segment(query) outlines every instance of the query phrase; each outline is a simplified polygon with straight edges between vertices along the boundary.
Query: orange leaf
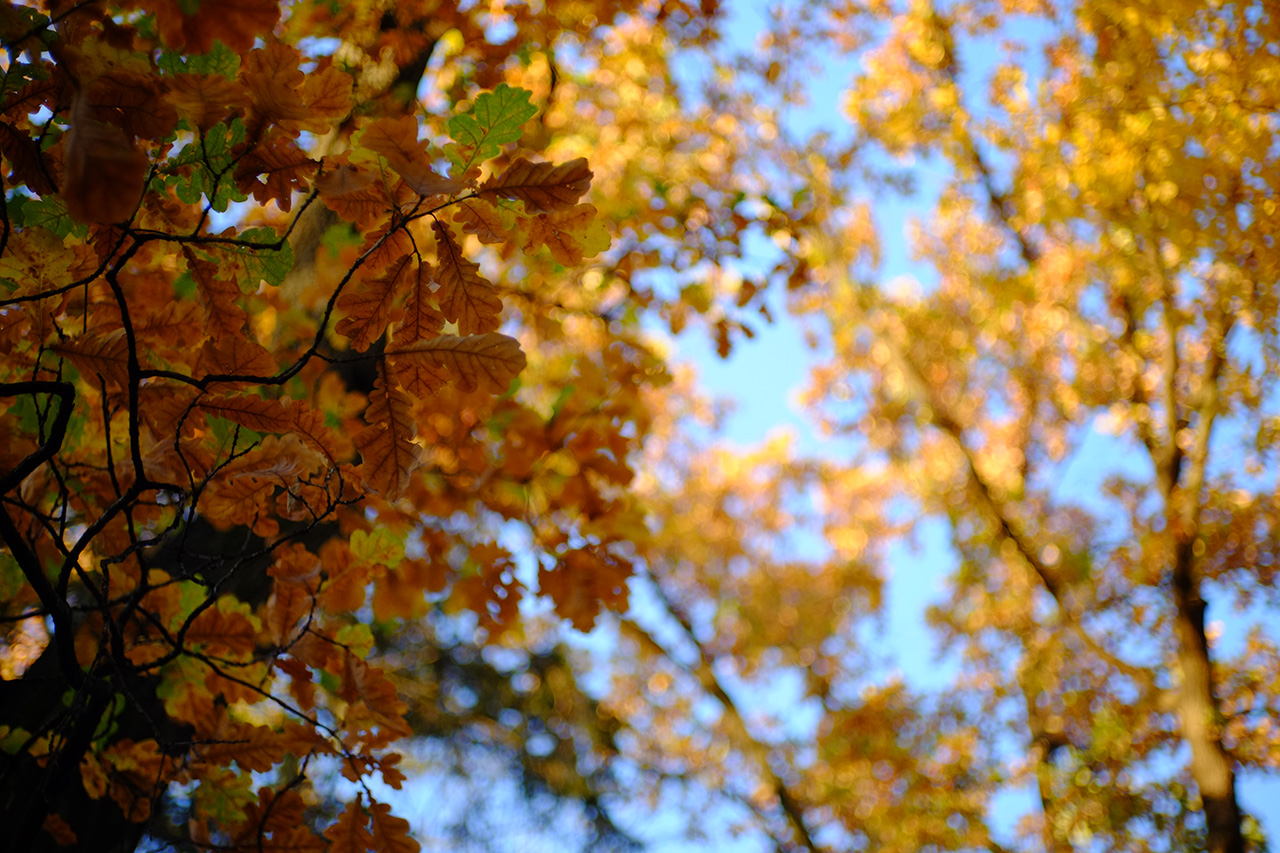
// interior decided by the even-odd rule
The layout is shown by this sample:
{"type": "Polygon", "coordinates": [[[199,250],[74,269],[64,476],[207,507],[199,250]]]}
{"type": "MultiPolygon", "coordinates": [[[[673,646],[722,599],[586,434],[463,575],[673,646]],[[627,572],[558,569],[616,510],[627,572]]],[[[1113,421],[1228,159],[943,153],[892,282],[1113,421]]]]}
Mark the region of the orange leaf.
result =
{"type": "Polygon", "coordinates": [[[57,79],[51,77],[47,79],[30,81],[4,98],[0,113],[9,116],[22,116],[37,112],[43,107],[54,108],[61,88],[57,79]]]}
{"type": "Polygon", "coordinates": [[[503,171],[492,176],[481,185],[479,192],[493,194],[503,198],[523,201],[527,213],[570,209],[586,191],[593,176],[584,157],[559,165],[543,162],[536,163],[518,157],[503,171]]]}
{"type": "Polygon", "coordinates": [[[308,191],[310,178],[319,169],[319,162],[308,157],[291,138],[272,134],[261,144],[252,149],[240,160],[235,172],[235,184],[241,192],[252,195],[261,205],[273,199],[282,211],[287,212],[291,209],[292,195],[295,190],[304,193],[308,191]]]}
{"type": "Polygon", "coordinates": [[[265,433],[281,433],[289,431],[293,425],[293,416],[278,400],[266,399],[250,395],[211,395],[201,399],[199,403],[200,408],[252,430],[265,433]]]}
{"type": "Polygon", "coordinates": [[[479,265],[467,259],[445,225],[438,220],[432,223],[437,242],[436,257],[437,261],[435,278],[440,287],[437,296],[441,310],[447,320],[457,323],[460,334],[469,335],[494,331],[499,327],[502,304],[493,285],[479,274],[479,265]]]}
{"type": "Polygon", "coordinates": [[[209,333],[216,337],[222,335],[239,337],[247,320],[247,313],[236,303],[241,294],[237,284],[233,281],[218,278],[219,268],[217,264],[199,257],[190,248],[183,246],[183,252],[191,276],[196,285],[198,295],[206,313],[206,327],[209,333]]]}
{"type": "Polygon", "coordinates": [[[234,761],[245,771],[262,772],[269,770],[283,759],[284,751],[277,732],[264,726],[257,726],[231,719],[224,713],[216,729],[206,739],[210,741],[197,747],[199,758],[211,764],[225,766],[234,761]]]}
{"type": "Polygon", "coordinates": [[[626,610],[628,595],[627,580],[631,574],[631,567],[626,561],[596,549],[575,549],[566,554],[554,570],[541,569],[539,573],[539,586],[541,593],[550,597],[554,603],[558,615],[571,621],[576,630],[587,632],[592,629],[603,605],[619,611],[626,610]]]}
{"type": "Polygon", "coordinates": [[[63,146],[64,175],[61,192],[69,214],[80,221],[108,223],[130,219],[141,198],[148,167],[148,158],[135,147],[120,127],[100,121],[93,114],[89,100],[82,88],[74,96],[70,113],[70,128],[64,137],[63,146]]]}
{"type": "Polygon", "coordinates": [[[395,617],[411,619],[421,616],[426,609],[426,599],[423,593],[433,582],[430,566],[421,560],[405,559],[397,567],[387,569],[386,574],[375,582],[372,605],[376,619],[383,620],[395,617]]]}
{"type": "Polygon", "coordinates": [[[395,327],[395,335],[402,344],[436,337],[443,327],[445,320],[444,316],[432,303],[432,281],[430,277],[430,268],[419,264],[408,279],[409,294],[404,307],[404,317],[395,327]]]}
{"type": "Polygon", "coordinates": [[[165,756],[159,752],[157,741],[150,739],[139,742],[126,738],[114,743],[98,754],[86,753],[80,764],[81,777],[86,792],[93,800],[109,794],[130,822],[144,822],[151,814],[152,796],[159,791],[165,768],[165,756]]]}
{"type": "Polygon", "coordinates": [[[53,839],[58,846],[71,846],[77,844],[77,836],[72,828],[60,815],[51,812],[47,814],[43,822],[42,827],[53,839]]]}
{"type": "Polygon", "coordinates": [[[101,375],[109,382],[122,388],[128,386],[128,350],[124,330],[119,328],[106,332],[89,334],[51,347],[51,350],[65,356],[86,377],[101,375]]]}
{"type": "MultiPolygon", "coordinates": [[[[283,853],[290,851],[297,853],[318,848],[304,837],[296,835],[296,830],[302,829],[306,835],[311,835],[305,820],[305,802],[296,790],[289,788],[277,793],[267,786],[259,789],[258,801],[245,808],[245,818],[232,835],[231,839],[237,850],[258,853],[283,853]]],[[[321,839],[315,838],[316,843],[322,844],[321,839]]]]}
{"type": "Polygon", "coordinates": [[[278,0],[207,0],[193,4],[170,0],[138,0],[137,5],[148,11],[155,12],[157,28],[163,41],[171,47],[187,49],[189,53],[200,54],[210,52],[216,39],[238,53],[249,50],[257,37],[267,35],[273,30],[280,15],[278,0]],[[195,13],[189,14],[185,11],[193,8],[195,13]]]}
{"type": "Polygon", "coordinates": [[[205,342],[198,365],[207,374],[245,376],[271,376],[275,374],[277,367],[270,353],[260,343],[241,337],[230,337],[223,339],[211,339],[205,342]]]}
{"type": "Polygon", "coordinates": [[[325,414],[300,400],[292,403],[289,408],[293,423],[292,428],[302,439],[325,455],[332,466],[336,469],[338,460],[342,455],[334,432],[325,422],[325,414]]]}
{"type": "Polygon", "coordinates": [[[204,326],[198,317],[199,309],[190,302],[173,301],[160,304],[153,303],[145,307],[145,312],[134,317],[134,330],[139,340],[176,347],[188,345],[192,341],[202,337],[204,326]]]}
{"type": "Polygon", "coordinates": [[[185,636],[188,642],[204,647],[209,653],[227,656],[248,656],[255,648],[258,630],[254,618],[245,610],[237,608],[248,606],[232,604],[229,599],[223,598],[216,605],[201,612],[192,622],[185,636]]]}
{"type": "Polygon", "coordinates": [[[332,842],[329,853],[365,853],[372,848],[374,840],[367,827],[368,819],[358,798],[356,802],[348,803],[336,822],[325,830],[324,835],[332,842]]]}
{"type": "Polygon", "coordinates": [[[178,114],[174,107],[162,97],[160,81],[153,77],[130,72],[116,71],[107,73],[93,80],[87,88],[86,101],[96,119],[119,127],[128,136],[156,140],[168,137],[178,124],[178,114]]]}
{"type": "Polygon", "coordinates": [[[350,108],[351,77],[331,65],[319,72],[304,74],[299,67],[302,57],[295,47],[273,41],[264,47],[255,49],[243,58],[240,78],[249,89],[255,117],[264,122],[274,122],[291,131],[305,130],[318,133],[327,132],[332,122],[345,116],[350,108]]]}
{"type": "MultiPolygon", "coordinates": [[[[312,678],[311,670],[302,662],[294,658],[281,657],[277,659],[276,666],[289,677],[289,691],[300,709],[306,711],[314,707],[315,703],[316,685],[312,678]]],[[[297,754],[305,754],[292,749],[297,754]]]]}
{"type": "Polygon", "coordinates": [[[416,435],[416,426],[412,411],[412,402],[406,394],[397,387],[389,387],[385,365],[379,364],[377,377],[365,418],[370,425],[356,435],[354,441],[363,458],[360,473],[366,484],[389,500],[397,498],[407,486],[411,472],[420,463],[420,450],[413,440],[416,435]]]}
{"type": "Polygon", "coordinates": [[[53,193],[56,189],[47,172],[38,143],[27,135],[6,122],[0,122],[0,153],[9,161],[11,177],[15,183],[19,182],[24,184],[35,193],[42,195],[53,193]]]}
{"type": "Polygon", "coordinates": [[[331,157],[322,160],[321,170],[313,183],[323,198],[339,197],[369,188],[379,176],[371,169],[363,168],[342,159],[331,157]]]}
{"type": "Polygon", "coordinates": [[[360,137],[359,144],[364,148],[382,156],[415,192],[423,196],[455,194],[465,188],[466,183],[459,179],[442,177],[433,171],[428,162],[429,157],[425,143],[418,139],[418,122],[413,116],[402,116],[395,118],[380,118],[368,126],[360,137]]]}
{"type": "Polygon", "coordinates": [[[394,684],[387,678],[383,670],[372,666],[354,654],[346,653],[342,685],[339,695],[349,703],[362,702],[372,711],[385,718],[390,725],[403,725],[402,716],[408,708],[407,704],[400,700],[394,684]]]}
{"type": "Polygon", "coordinates": [[[374,839],[373,849],[381,853],[418,853],[421,845],[409,835],[409,821],[390,815],[391,806],[387,804],[371,802],[369,809],[374,839]]]}
{"type": "Polygon", "coordinates": [[[479,390],[502,393],[508,389],[511,382],[525,366],[525,356],[514,339],[496,332],[466,337],[446,335],[431,339],[387,348],[386,352],[396,374],[407,391],[420,398],[432,395],[447,384],[455,385],[464,392],[479,390]]]}
{"type": "Polygon", "coordinates": [[[305,583],[319,575],[320,569],[320,562],[318,557],[306,549],[302,543],[292,542],[279,547],[275,551],[275,561],[268,570],[268,576],[292,583],[305,583]]]}
{"type": "Polygon", "coordinates": [[[300,626],[308,620],[317,605],[313,590],[305,584],[279,580],[274,583],[267,603],[264,617],[265,625],[271,639],[277,646],[287,649],[298,639],[300,626]]]}
{"type": "Polygon", "coordinates": [[[400,262],[405,256],[414,254],[416,248],[413,240],[403,226],[389,225],[368,234],[359,250],[360,255],[364,258],[361,268],[361,275],[367,277],[377,273],[400,262]]]}
{"type": "Polygon", "coordinates": [[[386,274],[378,277],[364,279],[357,287],[348,289],[340,296],[337,306],[347,315],[334,326],[337,333],[351,338],[351,346],[358,351],[364,351],[381,337],[391,319],[393,305],[398,291],[418,277],[417,262],[412,254],[405,254],[397,261],[393,262],[386,274]]]}
{"type": "Polygon", "coordinates": [[[168,101],[199,130],[206,131],[233,111],[247,108],[250,102],[249,92],[241,82],[218,75],[196,74],[178,74],[166,79],[169,85],[168,101]]]}
{"type": "Polygon", "coordinates": [[[533,251],[542,246],[547,246],[556,262],[566,267],[580,264],[584,256],[584,247],[573,231],[584,231],[596,217],[596,209],[590,204],[579,204],[567,211],[553,214],[540,214],[529,219],[523,248],[527,251],[533,251]]]}
{"type": "Polygon", "coordinates": [[[322,588],[317,598],[319,604],[330,613],[348,613],[356,611],[364,604],[371,567],[369,563],[356,559],[345,542],[331,539],[321,550],[321,558],[326,577],[322,588]]]}
{"type": "Polygon", "coordinates": [[[497,244],[505,242],[510,236],[513,229],[513,222],[507,220],[512,214],[481,199],[469,199],[456,205],[453,216],[454,221],[461,225],[465,233],[475,235],[483,244],[497,244]]]}

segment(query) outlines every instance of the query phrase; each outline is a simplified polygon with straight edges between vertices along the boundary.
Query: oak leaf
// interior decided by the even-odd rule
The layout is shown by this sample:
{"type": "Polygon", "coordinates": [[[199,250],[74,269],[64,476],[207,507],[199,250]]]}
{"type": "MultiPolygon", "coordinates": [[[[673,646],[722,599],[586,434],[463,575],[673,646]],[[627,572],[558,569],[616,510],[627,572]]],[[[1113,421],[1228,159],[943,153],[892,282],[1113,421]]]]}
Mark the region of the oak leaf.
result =
{"type": "Polygon", "coordinates": [[[6,95],[0,103],[0,114],[9,117],[19,117],[37,112],[43,107],[53,108],[57,102],[61,87],[58,80],[50,76],[49,78],[32,80],[6,95]]]}
{"type": "Polygon", "coordinates": [[[250,92],[253,115],[257,123],[274,123],[291,132],[303,130],[319,133],[327,131],[333,122],[344,117],[350,110],[351,77],[330,64],[322,71],[306,74],[299,67],[302,60],[300,52],[293,46],[273,42],[249,52],[242,62],[240,77],[250,92]]]}
{"type": "Polygon", "coordinates": [[[422,616],[428,604],[424,594],[435,582],[430,565],[425,561],[405,558],[398,566],[388,569],[375,585],[372,604],[376,618],[382,620],[393,618],[413,619],[422,616]]]}
{"type": "Polygon", "coordinates": [[[289,650],[299,638],[303,629],[313,614],[317,603],[314,590],[307,584],[286,579],[279,579],[273,584],[263,618],[268,634],[275,646],[289,650]]]}
{"type": "Polygon", "coordinates": [[[327,828],[323,834],[331,841],[330,853],[365,853],[373,848],[374,839],[368,828],[368,818],[358,797],[356,801],[348,803],[336,822],[327,828]]]}
{"type": "Polygon", "coordinates": [[[280,401],[251,395],[210,395],[201,399],[199,403],[200,408],[257,432],[274,433],[287,432],[293,425],[293,416],[280,401]]]}
{"type": "Polygon", "coordinates": [[[434,304],[433,284],[431,268],[427,265],[417,264],[408,280],[408,296],[404,305],[403,318],[395,325],[395,337],[401,344],[405,344],[436,337],[442,331],[446,318],[434,304]]]}
{"type": "Polygon", "coordinates": [[[456,194],[466,187],[466,182],[457,179],[440,176],[429,165],[429,156],[426,145],[418,139],[418,122],[413,116],[401,116],[394,118],[380,118],[367,127],[361,135],[359,141],[360,146],[384,157],[388,163],[415,192],[422,196],[456,194]]]}
{"type": "Polygon", "coordinates": [[[40,195],[45,195],[55,192],[56,188],[49,175],[38,143],[33,139],[7,122],[0,121],[0,152],[9,163],[12,182],[25,184],[30,190],[40,195]]]}
{"type": "Polygon", "coordinates": [[[558,165],[546,162],[533,162],[519,156],[504,170],[492,176],[480,185],[478,192],[523,202],[528,213],[566,210],[573,207],[589,187],[593,175],[583,157],[558,165]]]}
{"type": "Polygon", "coordinates": [[[134,144],[119,126],[101,121],[94,114],[87,93],[81,88],[73,97],[70,115],[70,127],[63,139],[63,177],[61,194],[69,215],[83,222],[111,223],[129,219],[141,200],[148,168],[148,159],[134,144]]]}
{"type": "Polygon", "coordinates": [[[554,601],[557,614],[571,621],[575,629],[586,632],[592,629],[603,605],[620,612],[626,609],[628,596],[627,582],[633,571],[628,562],[598,549],[574,549],[565,554],[554,569],[549,571],[544,566],[539,573],[539,590],[554,601]]]}
{"type": "Polygon", "coordinates": [[[57,813],[51,812],[45,816],[42,826],[43,830],[48,833],[57,845],[65,847],[74,846],[77,842],[77,835],[71,826],[57,813]]]}
{"type": "Polygon", "coordinates": [[[439,286],[437,297],[441,311],[446,319],[457,324],[460,335],[471,335],[494,331],[499,327],[502,304],[493,285],[479,273],[479,265],[465,258],[460,247],[444,224],[437,220],[432,224],[436,238],[436,252],[435,279],[439,286]]]}
{"type": "Polygon", "coordinates": [[[126,136],[155,140],[164,139],[172,134],[178,122],[178,112],[165,97],[162,81],[152,75],[120,71],[112,71],[99,76],[86,87],[85,100],[95,118],[120,128],[126,136]]]}
{"type": "Polygon", "coordinates": [[[277,367],[269,351],[256,341],[237,336],[205,341],[196,367],[207,374],[250,377],[257,376],[272,376],[276,371],[277,367]]]}
{"type": "Polygon", "coordinates": [[[373,849],[381,853],[417,853],[421,849],[419,843],[409,835],[409,825],[408,821],[390,814],[391,808],[389,804],[371,802],[369,807],[370,819],[373,831],[373,849]]]}
{"type": "Polygon", "coordinates": [[[393,369],[406,391],[420,398],[432,395],[446,385],[453,385],[463,392],[482,390],[494,393],[504,393],[525,365],[526,359],[516,340],[493,332],[465,337],[445,335],[433,339],[389,347],[386,352],[393,369]]]}
{"type": "Polygon", "coordinates": [[[414,442],[416,427],[410,398],[401,390],[390,382],[385,365],[380,363],[377,377],[365,418],[369,425],[354,437],[355,443],[363,458],[359,471],[366,485],[390,500],[397,498],[408,485],[410,474],[420,461],[420,449],[414,442]]]}
{"type": "Polygon", "coordinates": [[[109,793],[128,821],[138,823],[145,821],[151,814],[153,798],[159,790],[165,770],[165,757],[159,750],[157,742],[153,739],[138,742],[125,738],[113,743],[99,754],[87,753],[81,762],[80,769],[85,791],[91,799],[99,799],[109,793]]]}
{"type": "Polygon", "coordinates": [[[317,603],[329,613],[347,613],[356,611],[365,604],[366,590],[373,568],[370,564],[355,557],[346,542],[338,540],[330,540],[319,550],[325,577],[324,582],[317,596],[317,603]]]}
{"type": "Polygon", "coordinates": [[[273,134],[248,152],[238,163],[235,172],[235,184],[242,193],[251,194],[261,205],[273,200],[283,212],[291,211],[293,192],[308,192],[310,180],[321,164],[306,155],[292,138],[273,134]]]}
{"type": "Polygon", "coordinates": [[[200,745],[196,751],[202,760],[215,765],[228,765],[233,761],[244,770],[252,772],[263,772],[270,769],[283,758],[285,750],[276,731],[268,727],[254,725],[232,719],[224,710],[218,726],[203,739],[209,741],[200,745]]]}
{"type": "Polygon", "coordinates": [[[225,657],[250,656],[254,649],[259,628],[258,621],[250,612],[247,605],[224,596],[215,605],[204,610],[192,621],[185,635],[185,639],[210,653],[225,657]]]}
{"type": "Polygon", "coordinates": [[[446,148],[446,152],[458,173],[467,174],[477,164],[496,156],[504,144],[518,141],[522,137],[524,123],[537,114],[537,107],[530,102],[531,91],[500,84],[491,92],[483,92],[476,96],[471,112],[452,117],[448,123],[449,136],[458,144],[446,148]]]}
{"type": "Polygon", "coordinates": [[[50,347],[52,351],[64,356],[84,375],[91,377],[100,375],[111,384],[121,388],[128,387],[128,350],[124,329],[117,328],[108,331],[91,333],[50,347]]]}
{"type": "Polygon", "coordinates": [[[335,326],[335,331],[350,338],[352,348],[360,352],[366,351],[382,335],[393,318],[393,308],[398,292],[411,286],[411,282],[419,277],[418,262],[412,254],[405,254],[392,263],[382,276],[363,278],[357,287],[347,289],[339,298],[337,307],[346,314],[335,326]]]}
{"type": "Polygon", "coordinates": [[[566,211],[549,214],[540,214],[529,219],[526,225],[525,251],[532,252],[543,246],[547,247],[556,261],[566,267],[579,265],[585,257],[592,257],[609,246],[609,236],[597,219],[594,205],[580,204],[566,211]]]}
{"type": "Polygon", "coordinates": [[[247,320],[247,313],[236,303],[241,295],[238,284],[220,276],[218,265],[199,256],[187,247],[183,247],[183,254],[186,260],[189,274],[196,285],[197,294],[205,310],[208,333],[216,337],[223,335],[239,337],[247,320]]]}
{"type": "Polygon", "coordinates": [[[382,669],[370,665],[358,656],[349,653],[344,656],[345,661],[342,684],[338,695],[349,703],[363,702],[368,708],[391,721],[398,721],[409,707],[399,697],[394,685],[387,677],[382,669]]]}
{"type": "MultiPolygon", "coordinates": [[[[314,186],[325,200],[355,193],[370,187],[379,177],[372,168],[364,168],[343,158],[327,157],[321,161],[321,169],[314,181],[314,186]]],[[[357,217],[345,216],[335,208],[335,212],[347,219],[353,219],[357,217]]]]}
{"type": "Polygon", "coordinates": [[[508,240],[515,229],[515,216],[508,208],[490,203],[480,198],[469,198],[455,205],[453,216],[455,222],[462,226],[464,232],[475,236],[482,244],[499,244],[508,240]]]}
{"type": "Polygon", "coordinates": [[[167,77],[169,102],[199,131],[207,131],[231,113],[246,110],[251,102],[248,90],[241,82],[216,74],[183,73],[167,77]]]}
{"type": "Polygon", "coordinates": [[[209,53],[217,39],[235,52],[249,51],[258,37],[269,35],[280,17],[279,0],[197,0],[193,3],[180,0],[137,0],[137,5],[155,14],[157,28],[163,41],[171,47],[184,48],[192,54],[209,53]]]}

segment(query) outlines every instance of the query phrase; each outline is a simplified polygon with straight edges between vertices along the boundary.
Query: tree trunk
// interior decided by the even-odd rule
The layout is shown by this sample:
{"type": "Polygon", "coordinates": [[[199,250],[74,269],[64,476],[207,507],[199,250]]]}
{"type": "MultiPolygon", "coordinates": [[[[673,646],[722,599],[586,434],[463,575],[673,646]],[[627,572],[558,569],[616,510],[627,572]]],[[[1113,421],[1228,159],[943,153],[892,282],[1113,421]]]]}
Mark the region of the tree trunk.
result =
{"type": "Polygon", "coordinates": [[[1182,675],[1179,702],[1182,732],[1191,749],[1191,772],[1200,792],[1207,828],[1207,850],[1211,853],[1242,853],[1245,849],[1231,759],[1221,742],[1217,702],[1213,686],[1212,664],[1204,628],[1205,602],[1200,596],[1194,570],[1193,540],[1177,542],[1172,585],[1175,605],[1179,663],[1182,675]]]}

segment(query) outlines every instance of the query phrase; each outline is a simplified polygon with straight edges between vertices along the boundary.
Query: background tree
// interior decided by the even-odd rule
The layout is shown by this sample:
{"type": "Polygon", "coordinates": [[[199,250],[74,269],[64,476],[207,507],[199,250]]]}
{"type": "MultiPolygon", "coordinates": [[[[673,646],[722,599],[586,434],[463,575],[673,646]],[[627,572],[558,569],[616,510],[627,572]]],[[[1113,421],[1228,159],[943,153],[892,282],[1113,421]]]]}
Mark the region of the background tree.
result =
{"type": "Polygon", "coordinates": [[[832,432],[851,437],[853,462],[797,467],[784,452],[681,466],[692,474],[669,499],[645,567],[684,633],[683,646],[636,641],[640,661],[618,703],[657,704],[655,675],[668,671],[679,688],[719,697],[725,713],[710,726],[689,716],[648,739],[671,755],[673,739],[724,759],[701,773],[759,780],[755,790],[781,841],[803,847],[1004,849],[991,815],[997,793],[1032,787],[1041,801],[1017,840],[1031,849],[1242,849],[1262,843],[1259,825],[1240,808],[1241,775],[1275,770],[1275,637],[1263,627],[1275,604],[1272,505],[1276,350],[1274,201],[1276,17],[1265,5],[914,3],[813,5],[780,14],[732,84],[782,107],[810,93],[809,81],[847,56],[852,79],[843,101],[853,132],[776,138],[777,197],[800,191],[810,214],[773,231],[775,243],[799,262],[792,301],[825,354],[806,395],[832,432]],[[862,619],[876,604],[906,526],[920,531],[940,520],[948,531],[958,565],[932,621],[959,661],[952,688],[927,696],[879,673],[862,619]],[[913,252],[930,273],[919,282],[885,288],[876,201],[894,189],[916,190],[931,210],[913,230],[913,252]],[[798,707],[818,718],[812,729],[767,716],[748,737],[733,700],[790,675],[806,679],[798,707]],[[775,538],[809,512],[826,531],[829,563],[794,566],[798,542],[775,538]],[[1210,599],[1241,624],[1239,653],[1216,652],[1204,617],[1210,599]],[[1089,489],[1067,485],[1107,457],[1120,460],[1089,489]],[[696,530],[708,546],[691,555],[685,544],[696,530]]]}

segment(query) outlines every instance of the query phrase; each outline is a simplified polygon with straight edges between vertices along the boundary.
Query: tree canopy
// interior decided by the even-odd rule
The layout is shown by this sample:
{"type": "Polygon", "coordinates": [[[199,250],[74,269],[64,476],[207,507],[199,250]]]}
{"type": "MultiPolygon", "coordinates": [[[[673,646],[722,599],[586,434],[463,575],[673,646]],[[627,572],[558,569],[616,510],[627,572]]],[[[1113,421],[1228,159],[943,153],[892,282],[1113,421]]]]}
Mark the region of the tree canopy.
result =
{"type": "Polygon", "coordinates": [[[780,4],[744,43],[742,9],[680,0],[448,3],[54,0],[0,6],[0,153],[5,181],[0,223],[0,796],[19,850],[415,851],[430,841],[503,848],[482,807],[507,778],[548,826],[569,815],[559,845],[596,849],[647,844],[636,808],[682,815],[681,834],[714,845],[739,832],[766,850],[1263,850],[1263,826],[1243,808],[1242,784],[1280,768],[1280,647],[1266,624],[1277,602],[1277,183],[1280,21],[1265,2],[980,0],[780,4]],[[703,334],[729,360],[781,309],[810,336],[814,368],[803,401],[829,439],[820,453],[781,437],[747,449],[718,439],[719,412],[663,339],[703,334]],[[942,647],[940,688],[902,679],[882,650],[889,577],[914,571],[902,543],[942,537],[954,569],[929,615],[942,647]],[[479,780],[476,807],[456,821],[412,793],[432,773],[479,780]],[[912,206],[910,277],[902,274],[891,210],[912,206]],[[1210,609],[1233,614],[1234,647],[1220,644],[1210,609]],[[812,102],[838,74],[840,116],[812,102]]]}

